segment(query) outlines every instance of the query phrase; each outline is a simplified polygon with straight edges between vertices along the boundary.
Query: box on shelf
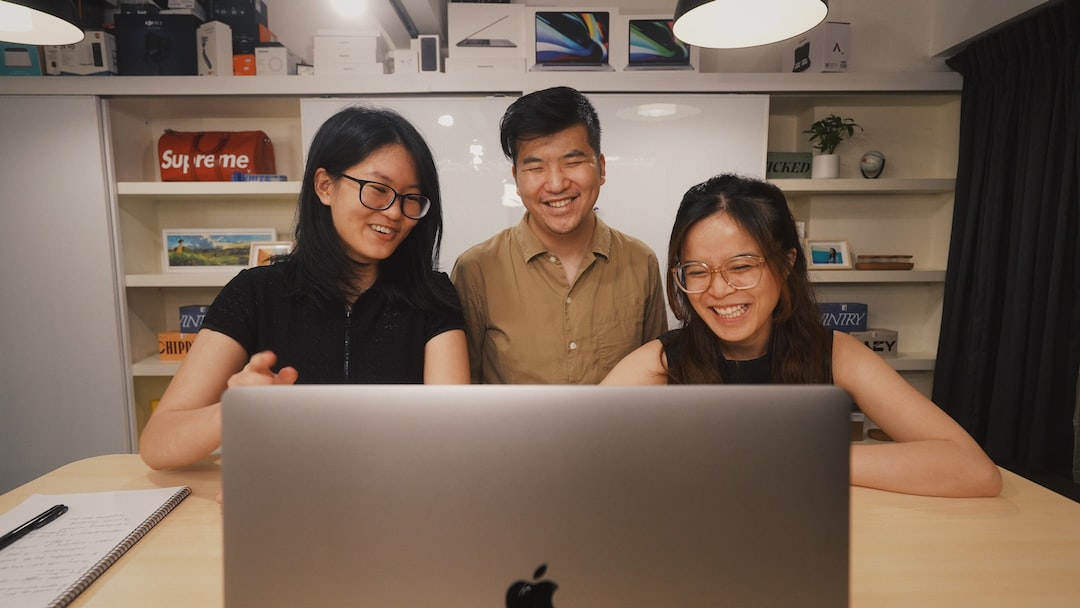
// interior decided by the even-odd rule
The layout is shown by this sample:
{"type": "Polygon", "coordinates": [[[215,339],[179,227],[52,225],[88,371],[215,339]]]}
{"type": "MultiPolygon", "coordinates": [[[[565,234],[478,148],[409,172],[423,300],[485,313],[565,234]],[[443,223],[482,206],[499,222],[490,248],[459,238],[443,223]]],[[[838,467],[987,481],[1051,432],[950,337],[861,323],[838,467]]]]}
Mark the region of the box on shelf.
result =
{"type": "Polygon", "coordinates": [[[500,58],[462,57],[448,57],[445,61],[446,73],[521,73],[525,71],[525,59],[521,57],[515,58],[500,58]]]}
{"type": "Polygon", "coordinates": [[[0,64],[0,75],[25,76],[35,76],[42,75],[42,70],[39,47],[33,45],[29,45],[0,42],[0,49],[3,53],[3,58],[0,64]]]}
{"type": "Polygon", "coordinates": [[[52,45],[43,47],[45,73],[52,75],[108,75],[118,73],[115,37],[111,32],[100,31],[86,31],[84,39],[78,43],[67,45],[52,45]]]}
{"type": "Polygon", "coordinates": [[[391,50],[388,54],[386,62],[389,73],[397,74],[408,73],[419,73],[418,53],[412,48],[391,50]]]}
{"type": "Polygon", "coordinates": [[[273,42],[274,38],[269,29],[268,14],[266,3],[262,0],[214,0],[212,8],[212,18],[227,24],[232,29],[233,49],[235,54],[247,54],[254,53],[255,46],[260,42],[273,42]]]}
{"type": "Polygon", "coordinates": [[[766,179],[796,178],[811,178],[812,153],[793,152],[767,152],[766,179]]]}
{"type": "Polygon", "coordinates": [[[183,360],[190,349],[195,338],[196,334],[192,333],[172,332],[158,332],[159,357],[161,361],[179,361],[183,360]]]}
{"type": "Polygon", "coordinates": [[[898,355],[898,332],[890,329],[876,328],[860,331],[849,332],[851,336],[863,342],[869,348],[884,358],[896,358],[898,355]]]}
{"type": "Polygon", "coordinates": [[[384,73],[384,62],[387,50],[384,40],[377,32],[340,31],[336,30],[318,30],[314,38],[314,65],[317,74],[336,73],[360,73],[365,74],[384,73]]]}
{"type": "Polygon", "coordinates": [[[300,57],[280,43],[271,43],[255,47],[256,75],[261,76],[286,75],[296,75],[297,67],[300,62],[300,57]]]}
{"type": "Polygon", "coordinates": [[[115,14],[118,72],[123,75],[198,75],[196,33],[201,21],[190,15],[161,14],[157,15],[125,13],[115,14]]]}
{"type": "Polygon", "coordinates": [[[793,42],[787,46],[783,56],[781,72],[846,72],[848,67],[850,38],[850,24],[845,22],[834,22],[830,21],[821,24],[800,37],[795,38],[793,42]]]}
{"type": "Polygon", "coordinates": [[[256,76],[256,58],[253,52],[248,54],[234,54],[232,63],[233,67],[233,75],[242,76],[256,76]]]}
{"type": "Polygon", "coordinates": [[[525,28],[526,5],[520,4],[463,3],[449,3],[447,7],[448,33],[447,37],[448,57],[453,58],[510,59],[526,57],[525,28]]]}
{"type": "Polygon", "coordinates": [[[179,326],[182,333],[196,334],[200,329],[204,318],[208,310],[209,305],[185,305],[179,307],[179,326]]]}
{"type": "Polygon", "coordinates": [[[867,331],[868,304],[848,302],[844,303],[818,303],[821,323],[828,329],[846,332],[867,331]]]}
{"type": "Polygon", "coordinates": [[[231,76],[233,72],[233,59],[231,29],[227,24],[219,21],[211,21],[201,25],[197,30],[197,58],[199,75],[214,76],[231,76]]]}

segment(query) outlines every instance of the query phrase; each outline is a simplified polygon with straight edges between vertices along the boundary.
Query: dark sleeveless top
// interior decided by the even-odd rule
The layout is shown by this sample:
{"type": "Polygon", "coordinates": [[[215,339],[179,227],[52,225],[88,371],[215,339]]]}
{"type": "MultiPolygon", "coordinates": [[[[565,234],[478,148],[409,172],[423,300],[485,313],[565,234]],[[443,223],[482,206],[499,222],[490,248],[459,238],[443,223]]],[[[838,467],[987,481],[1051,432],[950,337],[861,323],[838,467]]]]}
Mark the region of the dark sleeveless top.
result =
{"type": "MultiPolygon", "coordinates": [[[[728,360],[721,355],[720,371],[724,384],[770,384],[774,383],[771,377],[771,354],[767,352],[764,356],[751,360],[728,360]]],[[[668,331],[659,337],[669,366],[676,365],[681,357],[683,344],[680,334],[686,330],[681,328],[668,331]]],[[[829,335],[830,341],[833,336],[829,335]]]]}

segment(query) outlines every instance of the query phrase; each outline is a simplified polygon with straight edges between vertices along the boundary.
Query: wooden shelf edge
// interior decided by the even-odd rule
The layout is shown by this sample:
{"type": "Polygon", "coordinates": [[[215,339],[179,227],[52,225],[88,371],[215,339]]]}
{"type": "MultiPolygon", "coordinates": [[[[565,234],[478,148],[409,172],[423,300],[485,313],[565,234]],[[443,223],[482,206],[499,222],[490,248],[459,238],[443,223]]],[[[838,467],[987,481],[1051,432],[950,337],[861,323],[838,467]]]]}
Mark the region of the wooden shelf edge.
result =
{"type": "Polygon", "coordinates": [[[240,271],[193,271],[164,274],[131,274],[125,275],[125,285],[129,288],[167,288],[222,287],[240,271]]]}
{"type": "Polygon", "coordinates": [[[811,282],[823,284],[836,283],[935,283],[944,282],[946,270],[813,270],[809,271],[811,282]]]}
{"type": "Polygon", "coordinates": [[[180,365],[180,361],[161,361],[158,355],[153,355],[132,363],[132,375],[136,377],[169,377],[174,376],[180,365]]]}
{"type": "Polygon", "coordinates": [[[843,178],[839,179],[774,179],[769,181],[788,194],[831,194],[864,193],[884,194],[895,193],[939,193],[950,192],[955,189],[955,178],[890,178],[882,179],[843,178]]]}
{"type": "Polygon", "coordinates": [[[299,193],[301,186],[300,181],[268,182],[141,182],[122,181],[117,183],[117,195],[122,196],[150,196],[160,198],[189,198],[195,196],[264,196],[285,195],[294,196],[299,193]]]}

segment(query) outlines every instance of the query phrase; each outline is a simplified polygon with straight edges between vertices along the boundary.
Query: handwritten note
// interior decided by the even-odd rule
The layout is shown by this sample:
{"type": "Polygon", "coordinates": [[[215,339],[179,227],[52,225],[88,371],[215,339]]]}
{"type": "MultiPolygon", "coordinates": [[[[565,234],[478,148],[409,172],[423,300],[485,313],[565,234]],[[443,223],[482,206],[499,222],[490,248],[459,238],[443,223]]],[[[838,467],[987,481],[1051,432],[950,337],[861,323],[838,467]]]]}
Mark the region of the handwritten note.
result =
{"type": "Polygon", "coordinates": [[[144,490],[56,495],[34,494],[10,511],[0,516],[0,531],[12,530],[53,505],[64,504],[69,505],[69,511],[53,522],[31,533],[0,551],[0,606],[7,608],[35,608],[64,605],[56,603],[66,597],[73,597],[100,574],[187,494],[185,487],[173,487],[144,490]]]}

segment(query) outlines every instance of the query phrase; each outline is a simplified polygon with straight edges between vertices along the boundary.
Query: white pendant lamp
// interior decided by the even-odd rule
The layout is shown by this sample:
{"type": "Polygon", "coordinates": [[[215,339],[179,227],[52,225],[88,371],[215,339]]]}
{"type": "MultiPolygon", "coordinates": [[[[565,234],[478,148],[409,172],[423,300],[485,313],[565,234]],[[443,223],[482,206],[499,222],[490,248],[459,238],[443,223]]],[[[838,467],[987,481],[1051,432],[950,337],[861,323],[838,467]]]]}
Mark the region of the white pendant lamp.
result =
{"type": "Polygon", "coordinates": [[[741,48],[768,44],[791,38],[807,31],[822,22],[828,13],[827,0],[678,0],[675,12],[674,35],[685,43],[700,47],[715,48],[741,48]]]}
{"type": "Polygon", "coordinates": [[[72,0],[0,0],[0,41],[32,45],[54,45],[73,44],[84,39],[84,33],[76,24],[78,20],[78,13],[72,0]]]}

